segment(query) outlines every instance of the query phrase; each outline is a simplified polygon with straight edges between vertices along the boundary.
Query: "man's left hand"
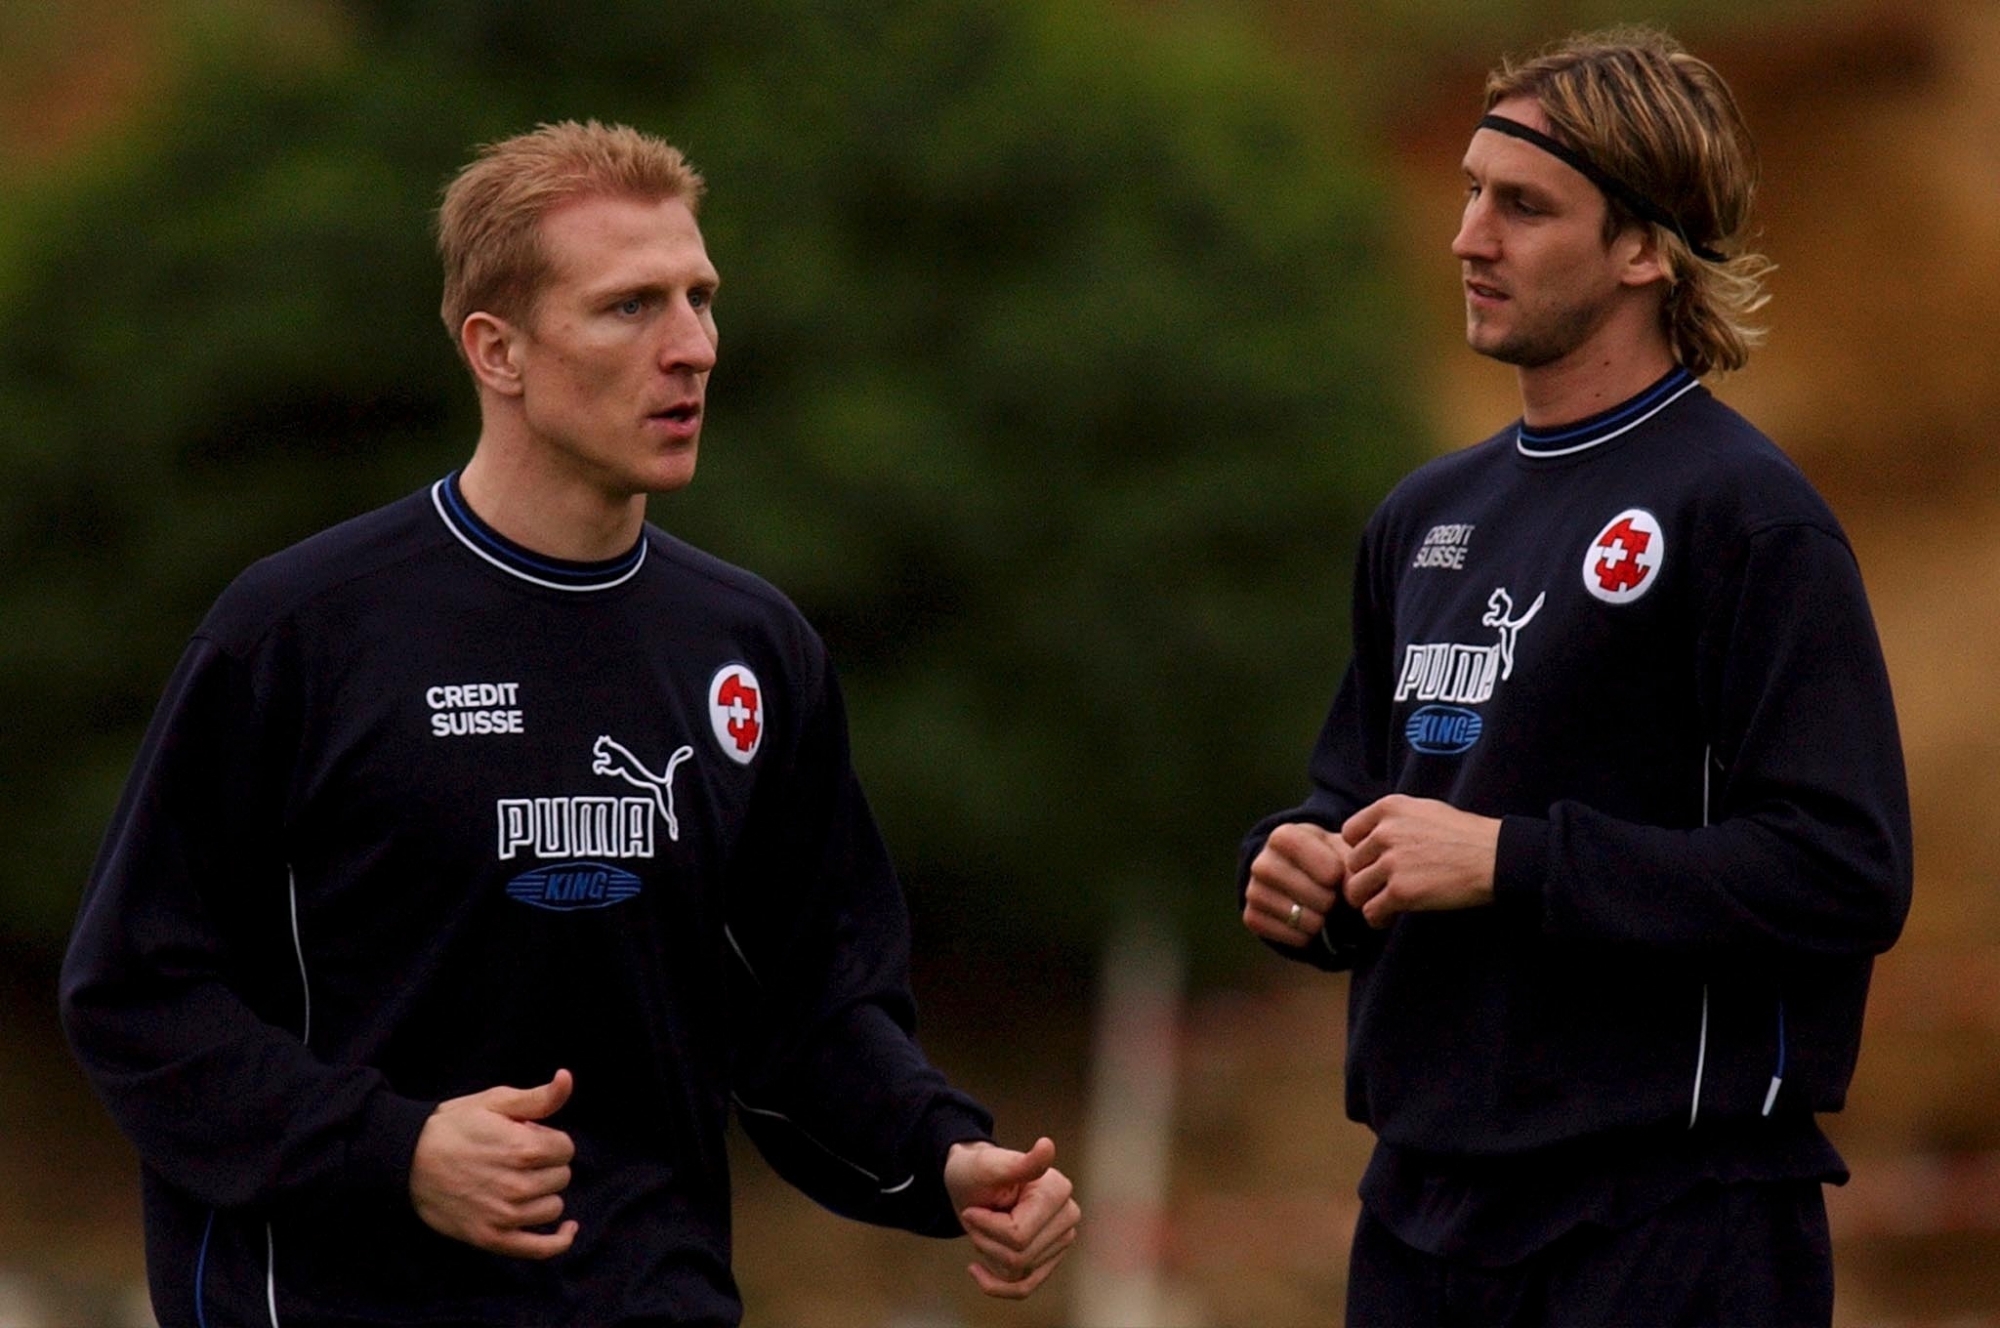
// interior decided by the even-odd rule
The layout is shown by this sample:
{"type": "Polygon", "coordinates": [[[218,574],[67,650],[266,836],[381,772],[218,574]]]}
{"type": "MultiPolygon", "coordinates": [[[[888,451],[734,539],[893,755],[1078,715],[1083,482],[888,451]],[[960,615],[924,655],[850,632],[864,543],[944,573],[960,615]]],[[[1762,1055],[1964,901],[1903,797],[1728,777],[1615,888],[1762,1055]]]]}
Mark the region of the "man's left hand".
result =
{"type": "Polygon", "coordinates": [[[1462,909],[1491,904],[1500,821],[1466,812],[1436,800],[1390,795],[1361,810],[1344,823],[1341,836],[1350,847],[1343,893],[1348,903],[1361,911],[1370,926],[1384,929],[1394,917],[1405,912],[1462,909]]]}
{"type": "Polygon", "coordinates": [[[992,1297],[1023,1299],[1048,1278],[1076,1238],[1081,1215],[1069,1179],[1053,1166],[1055,1145],[1043,1137],[1025,1154],[982,1141],[953,1144],[947,1154],[944,1183],[979,1260],[967,1269],[981,1290],[992,1297]]]}

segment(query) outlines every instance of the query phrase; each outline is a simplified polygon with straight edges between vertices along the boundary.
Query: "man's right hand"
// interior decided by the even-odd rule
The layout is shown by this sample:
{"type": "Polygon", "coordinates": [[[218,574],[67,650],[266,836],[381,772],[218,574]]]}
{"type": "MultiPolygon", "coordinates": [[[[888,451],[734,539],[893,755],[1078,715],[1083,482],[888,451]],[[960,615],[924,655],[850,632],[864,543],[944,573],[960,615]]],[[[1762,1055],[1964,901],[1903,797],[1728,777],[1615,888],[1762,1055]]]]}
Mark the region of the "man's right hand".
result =
{"type": "Polygon", "coordinates": [[[1261,939],[1296,948],[1304,945],[1321,929],[1345,879],[1349,849],[1340,836],[1310,822],[1290,822],[1275,827],[1251,866],[1243,913],[1244,926],[1261,939]]]}
{"type": "Polygon", "coordinates": [[[574,1146],[567,1133],[538,1123],[557,1112],[571,1096],[573,1075],[560,1069],[547,1084],[531,1089],[499,1087],[442,1102],[427,1120],[417,1142],[410,1175],[410,1192],[416,1212],[434,1230],[482,1249],[519,1258],[546,1259],[569,1249],[579,1225],[571,1219],[549,1234],[527,1230],[556,1221],[564,1211],[561,1193],[570,1182],[574,1146]]]}

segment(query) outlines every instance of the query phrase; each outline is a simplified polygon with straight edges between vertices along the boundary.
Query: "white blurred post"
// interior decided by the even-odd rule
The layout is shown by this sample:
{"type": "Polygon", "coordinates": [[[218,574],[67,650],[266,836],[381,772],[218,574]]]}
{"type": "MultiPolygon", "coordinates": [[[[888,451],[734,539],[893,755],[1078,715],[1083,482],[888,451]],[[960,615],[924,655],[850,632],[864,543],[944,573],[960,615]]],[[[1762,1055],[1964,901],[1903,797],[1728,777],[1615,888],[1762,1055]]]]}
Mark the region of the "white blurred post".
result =
{"type": "Polygon", "coordinates": [[[1188,1308],[1166,1286],[1161,1267],[1167,1239],[1167,1202],[1184,969],[1181,943],[1149,915],[1134,914],[1122,919],[1105,953],[1097,1004],[1078,1196],[1086,1214],[1082,1237],[1075,1252],[1073,1319],[1076,1328],[1164,1328],[1187,1321],[1188,1308]]]}

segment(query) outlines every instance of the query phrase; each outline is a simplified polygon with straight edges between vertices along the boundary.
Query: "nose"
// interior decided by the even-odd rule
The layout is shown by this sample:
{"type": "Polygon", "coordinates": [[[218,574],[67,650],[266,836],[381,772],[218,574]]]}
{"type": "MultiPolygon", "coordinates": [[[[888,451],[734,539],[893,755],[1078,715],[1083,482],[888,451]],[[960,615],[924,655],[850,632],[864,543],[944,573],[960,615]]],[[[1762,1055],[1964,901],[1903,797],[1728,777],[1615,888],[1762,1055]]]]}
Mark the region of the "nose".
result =
{"type": "Polygon", "coordinates": [[[1458,231],[1451,244],[1451,253],[1460,260],[1489,260],[1497,257],[1497,244],[1489,210],[1486,206],[1483,195],[1476,195],[1467,199],[1458,231]]]}
{"type": "Polygon", "coordinates": [[[686,303],[681,303],[666,324],[660,347],[660,363],[663,370],[675,374],[704,374],[713,369],[717,356],[718,337],[712,317],[686,303]]]}

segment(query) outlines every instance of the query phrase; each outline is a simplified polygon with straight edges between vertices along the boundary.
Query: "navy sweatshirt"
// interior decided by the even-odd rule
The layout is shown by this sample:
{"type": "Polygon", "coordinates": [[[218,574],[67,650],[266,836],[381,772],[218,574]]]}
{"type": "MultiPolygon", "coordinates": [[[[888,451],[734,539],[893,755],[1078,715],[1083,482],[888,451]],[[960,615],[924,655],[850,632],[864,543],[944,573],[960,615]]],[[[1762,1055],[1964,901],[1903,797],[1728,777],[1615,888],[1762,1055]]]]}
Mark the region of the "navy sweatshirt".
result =
{"type": "Polygon", "coordinates": [[[85,895],[62,976],[61,1008],[76,1055],[143,1160],[148,1274],[162,1325],[736,1323],[724,1135],[732,1097],[747,1130],[786,1177],[838,1212],[937,1235],[957,1233],[940,1172],[951,1142],[986,1137],[991,1118],[930,1068],[913,1040],[905,901],[850,765],[842,704],[822,643],[771,587],[650,527],[626,557],[603,564],[555,563],[511,544],[474,518],[449,480],[255,565],[223,594],[188,646],[150,728],[85,895]],[[560,1067],[575,1073],[574,1097],[551,1121],[577,1144],[566,1214],[581,1223],[574,1247],[546,1263],[495,1256],[435,1234],[416,1217],[406,1187],[416,1136],[437,1101],[499,1085],[539,1085],[560,1067]]]}
{"type": "MultiPolygon", "coordinates": [[[[1395,489],[1367,525],[1354,579],[1352,660],[1312,756],[1308,800],[1257,825],[1244,845],[1244,872],[1274,825],[1304,819],[1336,830],[1349,815],[1390,792],[1432,798],[1501,821],[1492,907],[1405,915],[1376,932],[1342,904],[1310,945],[1279,952],[1331,970],[1351,969],[1346,1109],[1382,1141],[1367,1196],[1407,1209],[1438,1174],[1529,1175],[1546,1158],[1590,1158],[1575,1174],[1601,1175],[1605,1149],[1638,1138],[1677,1175],[1755,1173],[1825,1174],[1839,1167],[1810,1118],[1840,1107],[1855,1064],[1872,957],[1895,940],[1909,906],[1911,858],[1907,792],[1890,689],[1856,562],[1832,513],[1777,447],[1680,369],[1631,401],[1562,431],[1538,434],[1519,426],[1420,468],[1395,489]],[[1388,1174],[1424,1176],[1393,1199],[1388,1174]]],[[[1605,1217],[1615,1198],[1569,1195],[1548,1222],[1605,1217]]],[[[1424,1225],[1403,1212],[1406,1239],[1424,1225]]]]}

